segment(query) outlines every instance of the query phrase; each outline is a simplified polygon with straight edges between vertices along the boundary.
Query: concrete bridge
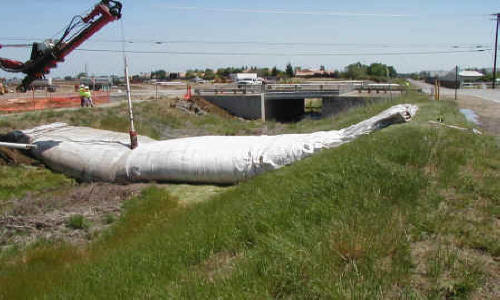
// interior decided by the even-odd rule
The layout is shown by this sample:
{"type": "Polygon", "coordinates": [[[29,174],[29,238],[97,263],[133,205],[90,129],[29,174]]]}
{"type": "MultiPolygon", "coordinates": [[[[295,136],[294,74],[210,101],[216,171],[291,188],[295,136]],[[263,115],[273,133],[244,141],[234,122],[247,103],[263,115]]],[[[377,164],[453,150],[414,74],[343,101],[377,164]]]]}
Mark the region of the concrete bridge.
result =
{"type": "Polygon", "coordinates": [[[219,86],[211,89],[195,90],[195,94],[200,95],[208,101],[226,110],[236,116],[248,119],[255,119],[285,121],[289,121],[297,119],[305,114],[305,99],[322,99],[322,103],[321,116],[331,116],[347,109],[353,106],[365,105],[366,103],[385,100],[385,98],[379,97],[375,98],[344,96],[340,95],[353,90],[357,87],[353,85],[338,85],[310,84],[301,85],[297,84],[290,85],[272,85],[237,87],[226,86],[224,87],[219,86]]]}

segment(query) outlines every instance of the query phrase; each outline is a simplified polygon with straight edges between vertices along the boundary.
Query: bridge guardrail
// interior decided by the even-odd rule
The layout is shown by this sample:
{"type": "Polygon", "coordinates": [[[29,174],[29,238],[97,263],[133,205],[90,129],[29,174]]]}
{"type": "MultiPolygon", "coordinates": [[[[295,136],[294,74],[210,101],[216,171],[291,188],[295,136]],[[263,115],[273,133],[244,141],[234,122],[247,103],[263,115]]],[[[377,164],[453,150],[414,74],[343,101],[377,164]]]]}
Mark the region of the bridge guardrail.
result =
{"type": "Polygon", "coordinates": [[[195,89],[195,95],[210,94],[258,94],[262,93],[285,92],[329,92],[327,91],[336,92],[341,91],[345,92],[354,90],[360,84],[313,84],[310,83],[306,84],[275,84],[253,85],[238,86],[237,84],[220,85],[212,88],[199,89],[195,89]]]}

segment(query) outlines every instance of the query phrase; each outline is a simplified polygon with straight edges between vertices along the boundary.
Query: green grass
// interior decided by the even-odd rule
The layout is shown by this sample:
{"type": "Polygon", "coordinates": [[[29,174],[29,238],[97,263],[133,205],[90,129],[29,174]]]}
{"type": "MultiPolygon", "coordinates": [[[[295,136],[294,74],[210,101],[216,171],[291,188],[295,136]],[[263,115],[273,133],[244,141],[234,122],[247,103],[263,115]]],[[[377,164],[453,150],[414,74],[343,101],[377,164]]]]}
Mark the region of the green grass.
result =
{"type": "Polygon", "coordinates": [[[83,215],[77,214],[75,215],[71,215],[68,220],[67,223],[67,227],[71,228],[72,229],[78,229],[80,230],[87,229],[90,227],[90,223],[83,215]]]}
{"type": "Polygon", "coordinates": [[[0,213],[4,212],[9,206],[9,200],[13,198],[20,198],[26,196],[29,192],[35,195],[47,193],[53,190],[58,190],[68,188],[74,185],[75,181],[60,174],[53,173],[46,169],[38,167],[24,166],[0,166],[0,213]]]}
{"type": "MultiPolygon", "coordinates": [[[[498,257],[498,237],[495,233],[499,201],[499,145],[493,138],[442,127],[432,127],[427,122],[441,116],[446,123],[467,126],[453,103],[432,103],[407,99],[421,104],[417,119],[408,124],[393,126],[338,148],[326,151],[288,167],[262,175],[216,195],[207,201],[187,206],[181,205],[182,200],[161,188],[151,187],[126,204],[124,214],[100,240],[83,249],[59,243],[34,247],[19,255],[13,255],[0,261],[0,298],[308,298],[467,298],[492,278],[482,257],[498,257]]],[[[380,104],[355,110],[336,120],[335,126],[342,127],[370,116],[390,105],[380,104]]],[[[327,126],[328,120],[318,124],[304,122],[286,130],[308,131],[314,126],[327,126]]]]}
{"type": "Polygon", "coordinates": [[[114,216],[111,214],[106,214],[103,218],[102,223],[103,221],[103,224],[107,225],[112,224],[116,220],[115,216],[114,216]]]}

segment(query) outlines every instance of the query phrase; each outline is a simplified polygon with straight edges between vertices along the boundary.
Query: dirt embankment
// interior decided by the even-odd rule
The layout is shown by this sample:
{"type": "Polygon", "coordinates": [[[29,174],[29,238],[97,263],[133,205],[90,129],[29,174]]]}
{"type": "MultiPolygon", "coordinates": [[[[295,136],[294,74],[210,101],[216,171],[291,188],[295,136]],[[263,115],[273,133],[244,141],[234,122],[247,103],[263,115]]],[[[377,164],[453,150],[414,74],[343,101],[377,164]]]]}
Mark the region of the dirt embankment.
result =
{"type": "Polygon", "coordinates": [[[181,98],[178,98],[175,103],[172,103],[171,106],[189,113],[193,113],[198,115],[209,114],[213,114],[226,119],[237,118],[225,110],[211,103],[203,98],[198,96],[194,96],[189,100],[185,100],[181,98]]]}
{"type": "Polygon", "coordinates": [[[31,165],[39,165],[39,162],[31,158],[20,151],[15,149],[11,149],[3,147],[0,147],[0,165],[14,165],[18,164],[31,165]]]}
{"type": "Polygon", "coordinates": [[[231,118],[235,118],[235,116],[234,116],[225,110],[216,105],[213,104],[201,97],[194,97],[190,100],[192,101],[199,107],[203,110],[209,113],[214,114],[221,117],[229,119],[231,118]]]}

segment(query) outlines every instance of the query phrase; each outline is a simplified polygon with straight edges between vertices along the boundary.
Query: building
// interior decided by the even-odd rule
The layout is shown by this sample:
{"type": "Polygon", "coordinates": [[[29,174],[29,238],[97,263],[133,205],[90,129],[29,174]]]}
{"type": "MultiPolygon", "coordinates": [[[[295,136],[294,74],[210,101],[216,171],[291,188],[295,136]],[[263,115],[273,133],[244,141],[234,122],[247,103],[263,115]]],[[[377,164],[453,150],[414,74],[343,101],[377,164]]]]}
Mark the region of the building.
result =
{"type": "Polygon", "coordinates": [[[296,68],[295,71],[295,77],[309,78],[318,77],[332,77],[334,73],[334,71],[326,70],[322,69],[316,70],[318,69],[308,69],[296,68]]]}
{"type": "Polygon", "coordinates": [[[459,70],[457,75],[456,69],[447,72],[445,71],[441,71],[429,72],[429,76],[424,80],[428,83],[434,84],[435,80],[439,80],[441,86],[449,88],[462,88],[478,82],[485,75],[477,71],[473,70],[459,70]]]}
{"type": "Polygon", "coordinates": [[[96,77],[82,77],[80,80],[80,84],[86,85],[87,86],[92,90],[98,91],[99,90],[104,90],[106,91],[110,90],[113,82],[112,77],[108,76],[98,76],[96,77]]]}

